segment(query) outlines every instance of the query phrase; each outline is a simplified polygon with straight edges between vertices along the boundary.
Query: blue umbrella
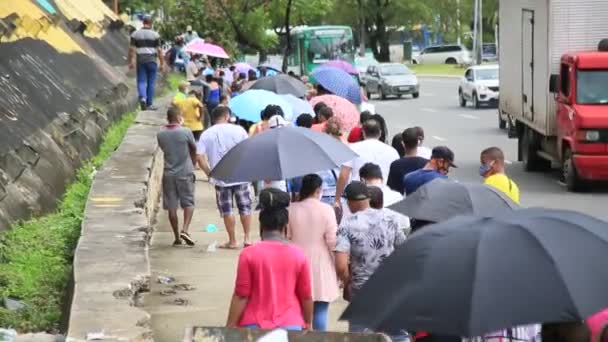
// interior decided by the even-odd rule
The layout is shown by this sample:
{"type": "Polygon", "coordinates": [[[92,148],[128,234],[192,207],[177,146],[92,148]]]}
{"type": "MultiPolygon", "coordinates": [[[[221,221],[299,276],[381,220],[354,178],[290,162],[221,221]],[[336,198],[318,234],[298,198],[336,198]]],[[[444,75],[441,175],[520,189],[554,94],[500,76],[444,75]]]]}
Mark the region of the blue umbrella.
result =
{"type": "Polygon", "coordinates": [[[281,97],[287,102],[291,105],[292,109],[293,117],[294,121],[301,114],[306,113],[310,114],[314,116],[314,110],[311,104],[306,101],[296,97],[290,94],[285,94],[283,95],[278,95],[281,97]]]}
{"type": "Polygon", "coordinates": [[[268,105],[276,105],[280,106],[284,113],[285,119],[289,121],[293,120],[293,110],[291,105],[284,99],[278,95],[270,91],[253,89],[246,91],[238,96],[231,99],[229,103],[229,107],[238,118],[253,122],[257,122],[261,120],[261,111],[265,109],[268,105]]]}
{"type": "Polygon", "coordinates": [[[344,98],[355,104],[360,104],[362,101],[361,93],[359,85],[355,79],[346,72],[338,68],[330,66],[321,66],[316,68],[312,72],[312,77],[325,89],[336,95],[344,98]]]}

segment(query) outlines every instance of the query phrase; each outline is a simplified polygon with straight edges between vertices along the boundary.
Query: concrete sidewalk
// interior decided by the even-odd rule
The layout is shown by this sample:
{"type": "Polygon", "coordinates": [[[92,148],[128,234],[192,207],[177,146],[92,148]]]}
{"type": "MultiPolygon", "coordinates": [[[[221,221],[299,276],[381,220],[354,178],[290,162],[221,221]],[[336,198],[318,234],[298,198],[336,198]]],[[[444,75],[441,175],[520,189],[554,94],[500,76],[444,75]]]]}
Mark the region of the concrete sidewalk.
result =
{"type": "MultiPolygon", "coordinates": [[[[152,326],[155,341],[177,341],[183,338],[184,329],[189,326],[224,326],[235,281],[236,267],[239,251],[225,250],[218,249],[214,252],[207,252],[208,245],[216,242],[220,244],[228,239],[215,205],[215,194],[212,186],[201,179],[207,179],[201,172],[197,172],[196,202],[197,206],[190,231],[197,243],[196,247],[172,247],[173,237],[166,213],[160,210],[150,246],[150,257],[152,276],[151,292],[146,295],[144,308],[152,315],[152,326]],[[177,290],[176,294],[164,296],[159,292],[169,289],[175,284],[188,284],[196,288],[190,291],[177,290]],[[171,276],[176,280],[170,285],[160,284],[157,280],[158,276],[171,276]],[[205,231],[207,224],[214,224],[219,228],[217,232],[209,233],[205,231]],[[175,299],[185,299],[188,305],[177,305],[175,299]]],[[[330,305],[329,329],[333,331],[346,331],[347,324],[336,320],[347,304],[341,300],[330,305]]],[[[257,217],[253,219],[252,236],[256,241],[260,235],[257,217]]],[[[242,227],[237,223],[237,236],[242,244],[242,227]]]]}

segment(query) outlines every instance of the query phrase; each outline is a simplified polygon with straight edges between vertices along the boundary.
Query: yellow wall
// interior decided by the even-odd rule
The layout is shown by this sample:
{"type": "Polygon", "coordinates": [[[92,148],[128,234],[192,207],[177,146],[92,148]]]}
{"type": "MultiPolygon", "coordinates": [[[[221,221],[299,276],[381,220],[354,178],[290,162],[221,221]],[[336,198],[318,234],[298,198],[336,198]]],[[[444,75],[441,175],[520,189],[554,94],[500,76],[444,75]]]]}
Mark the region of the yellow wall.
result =
{"type": "MultiPolygon", "coordinates": [[[[13,23],[18,27],[9,37],[2,37],[1,43],[12,42],[27,38],[32,38],[45,41],[62,53],[84,52],[80,46],[64,29],[52,22],[51,18],[35,4],[35,0],[0,0],[0,19],[15,13],[19,18],[13,23]]],[[[108,17],[113,20],[119,19],[101,0],[55,0],[56,10],[60,12],[69,20],[76,19],[83,22],[87,25],[85,36],[98,39],[104,35],[108,17]]]]}
{"type": "Polygon", "coordinates": [[[16,1],[4,0],[0,0],[0,17],[6,17],[12,14],[17,14],[18,18],[15,23],[18,28],[8,37],[2,37],[2,43],[20,40],[26,38],[32,38],[46,41],[52,46],[62,53],[84,52],[78,44],[61,28],[52,23],[43,11],[29,0],[20,0],[16,1]]]}

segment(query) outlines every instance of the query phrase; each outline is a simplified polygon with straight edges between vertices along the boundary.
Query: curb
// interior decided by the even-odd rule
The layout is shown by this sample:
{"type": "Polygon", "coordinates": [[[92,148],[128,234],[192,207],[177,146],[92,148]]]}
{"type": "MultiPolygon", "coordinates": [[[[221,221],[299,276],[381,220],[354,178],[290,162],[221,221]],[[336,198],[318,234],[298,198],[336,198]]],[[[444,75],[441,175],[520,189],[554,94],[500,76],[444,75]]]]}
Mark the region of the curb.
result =
{"type": "Polygon", "coordinates": [[[422,78],[437,78],[454,79],[458,79],[462,78],[462,76],[454,75],[438,75],[420,74],[416,74],[417,77],[422,78]]]}

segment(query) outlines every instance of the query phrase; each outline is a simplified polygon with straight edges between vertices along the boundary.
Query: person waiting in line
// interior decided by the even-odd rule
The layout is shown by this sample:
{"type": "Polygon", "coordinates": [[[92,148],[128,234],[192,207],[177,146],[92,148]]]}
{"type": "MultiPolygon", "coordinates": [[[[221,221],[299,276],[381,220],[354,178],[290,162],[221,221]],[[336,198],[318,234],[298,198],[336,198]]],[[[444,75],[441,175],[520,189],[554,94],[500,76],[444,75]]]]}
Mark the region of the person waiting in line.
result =
{"type": "Polygon", "coordinates": [[[403,200],[404,197],[400,193],[390,189],[384,182],[381,168],[377,164],[371,163],[366,163],[360,168],[359,173],[360,178],[363,183],[369,186],[373,186],[378,187],[382,190],[383,194],[383,201],[385,206],[389,206],[403,200]]]}
{"type": "Polygon", "coordinates": [[[348,136],[348,142],[351,143],[355,143],[364,140],[362,127],[364,122],[372,118],[372,114],[368,111],[363,111],[362,113],[361,111],[359,125],[351,129],[348,136]]]}
{"type": "Polygon", "coordinates": [[[195,178],[193,166],[196,162],[196,143],[191,130],[181,126],[183,120],[180,108],[170,107],[167,112],[167,118],[168,124],[161,129],[157,134],[158,145],[163,152],[164,168],[162,180],[163,208],[168,211],[169,220],[174,236],[173,246],[182,245],[182,239],[189,245],[195,244],[189,233],[189,227],[193,216],[195,205],[195,178]],[[183,210],[182,232],[179,231],[179,223],[177,211],[180,206],[183,210]]]}
{"type": "Polygon", "coordinates": [[[334,115],[333,111],[330,107],[326,106],[322,107],[319,111],[318,119],[318,123],[313,125],[311,128],[313,131],[322,132],[324,131],[326,125],[328,120],[332,118],[334,115]]]}
{"type": "MultiPolygon", "coordinates": [[[[405,242],[406,237],[396,216],[386,215],[385,211],[372,208],[370,204],[369,188],[361,182],[353,181],[345,190],[347,204],[352,215],[344,218],[338,229],[335,253],[336,270],[339,278],[344,283],[344,299],[348,301],[356,297],[358,292],[386,257],[392,253],[394,249],[405,242]]],[[[391,341],[408,341],[407,334],[401,331],[387,331],[386,333],[391,336],[391,341]]],[[[360,333],[370,331],[365,324],[350,324],[349,331],[360,333]]]]}
{"type": "Polygon", "coordinates": [[[314,124],[316,124],[320,122],[319,115],[320,117],[320,110],[325,107],[327,107],[327,105],[323,102],[318,102],[313,108],[314,113],[315,115],[314,120],[314,124]]]}
{"type": "Polygon", "coordinates": [[[379,114],[373,114],[371,118],[373,120],[377,121],[381,129],[381,134],[379,138],[381,142],[386,144],[387,142],[387,138],[389,134],[388,129],[388,127],[384,118],[379,114]]]}
{"type": "Polygon", "coordinates": [[[405,176],[403,181],[404,187],[404,192],[408,195],[414,192],[419,188],[437,178],[447,179],[450,168],[457,167],[454,163],[454,153],[446,146],[440,146],[433,148],[431,158],[424,168],[410,173],[405,176]]]}
{"type": "Polygon", "coordinates": [[[226,327],[231,328],[254,328],[267,329],[282,328],[288,330],[312,330],[313,314],[311,267],[305,252],[287,239],[286,234],[289,221],[288,207],[290,203],[289,194],[276,189],[266,189],[260,193],[260,212],[259,217],[261,241],[243,250],[239,257],[234,292],[231,302],[226,327]]]}
{"type": "Polygon", "coordinates": [[[403,142],[402,133],[398,133],[393,136],[391,143],[391,145],[399,154],[400,158],[403,158],[405,154],[405,149],[403,145],[403,142]]]}
{"type": "Polygon", "coordinates": [[[208,93],[205,98],[205,103],[209,110],[212,111],[218,106],[220,102],[221,92],[221,88],[219,84],[215,78],[211,75],[206,75],[205,78],[206,82],[208,85],[208,93]]]}
{"type": "Polygon", "coordinates": [[[197,143],[204,129],[202,115],[204,111],[204,107],[202,103],[198,100],[199,94],[195,90],[191,90],[188,94],[187,98],[179,100],[174,100],[172,105],[178,108],[181,112],[184,120],[183,125],[184,127],[189,128],[192,132],[197,143]]]}
{"type": "Polygon", "coordinates": [[[417,155],[426,159],[430,159],[431,157],[432,152],[429,148],[422,145],[425,139],[425,134],[423,128],[419,126],[415,126],[414,129],[416,130],[419,142],[418,144],[418,148],[417,155]]]}
{"type": "Polygon", "coordinates": [[[299,194],[300,200],[289,207],[289,213],[288,238],[294,243],[303,249],[309,260],[312,270],[313,298],[314,304],[313,325],[314,331],[327,331],[327,319],[329,304],[339,297],[339,288],[332,254],[336,244],[337,221],[331,205],[321,202],[323,180],[318,174],[310,174],[303,177],[299,194]]]}
{"type": "Polygon", "coordinates": [[[505,159],[503,151],[497,147],[491,147],[481,151],[480,160],[481,165],[479,171],[480,176],[484,178],[484,184],[491,186],[502,192],[510,198],[514,202],[518,204],[520,203],[520,197],[519,188],[515,182],[506,175],[505,168],[505,159]]]}
{"type": "Polygon", "coordinates": [[[187,98],[188,96],[188,90],[190,85],[189,83],[184,81],[185,82],[180,82],[180,84],[178,86],[178,90],[174,96],[173,99],[173,101],[183,100],[187,98]]]}
{"type": "Polygon", "coordinates": [[[311,128],[313,125],[314,120],[313,116],[307,113],[302,113],[297,117],[296,122],[296,126],[298,127],[307,128],[311,128]]]}
{"type": "Polygon", "coordinates": [[[406,175],[412,172],[423,168],[427,164],[429,160],[419,156],[418,155],[419,137],[416,128],[413,127],[405,129],[401,135],[401,142],[405,153],[403,157],[391,163],[387,184],[392,190],[397,191],[404,195],[404,187],[403,180],[406,175]]]}

